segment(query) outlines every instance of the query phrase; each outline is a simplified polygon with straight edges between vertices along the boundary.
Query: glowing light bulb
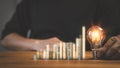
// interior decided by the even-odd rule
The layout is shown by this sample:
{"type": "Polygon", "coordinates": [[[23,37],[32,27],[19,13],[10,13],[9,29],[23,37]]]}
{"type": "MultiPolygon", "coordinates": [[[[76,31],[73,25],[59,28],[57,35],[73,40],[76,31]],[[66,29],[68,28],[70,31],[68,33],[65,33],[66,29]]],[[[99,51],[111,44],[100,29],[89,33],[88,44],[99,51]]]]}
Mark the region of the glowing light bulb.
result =
{"type": "Polygon", "coordinates": [[[93,26],[89,28],[87,32],[87,38],[91,46],[91,48],[93,52],[94,59],[97,59],[96,54],[96,50],[97,52],[98,48],[100,48],[104,39],[105,39],[105,33],[103,29],[101,27],[97,26],[93,26]]]}

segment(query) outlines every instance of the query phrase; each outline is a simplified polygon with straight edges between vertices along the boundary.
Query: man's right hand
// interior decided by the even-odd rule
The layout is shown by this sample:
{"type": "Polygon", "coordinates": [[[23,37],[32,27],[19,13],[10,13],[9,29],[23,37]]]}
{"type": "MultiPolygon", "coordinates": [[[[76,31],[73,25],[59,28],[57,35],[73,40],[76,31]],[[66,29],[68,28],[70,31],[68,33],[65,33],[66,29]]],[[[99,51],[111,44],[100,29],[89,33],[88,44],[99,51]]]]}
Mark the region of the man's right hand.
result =
{"type": "Polygon", "coordinates": [[[33,50],[37,51],[35,50],[45,49],[46,45],[48,45],[49,44],[51,48],[53,46],[51,45],[58,43],[62,41],[60,40],[56,37],[45,39],[32,39],[23,37],[15,33],[12,33],[10,34],[5,37],[4,38],[1,42],[5,48],[6,46],[6,48],[11,50],[24,51],[29,51],[33,50]]]}
{"type": "Polygon", "coordinates": [[[35,45],[34,45],[36,49],[36,50],[45,49],[47,44],[48,46],[49,44],[50,48],[53,48],[54,43],[55,44],[57,44],[63,41],[59,40],[57,37],[53,37],[48,39],[42,40],[37,40],[35,41],[35,45]]]}

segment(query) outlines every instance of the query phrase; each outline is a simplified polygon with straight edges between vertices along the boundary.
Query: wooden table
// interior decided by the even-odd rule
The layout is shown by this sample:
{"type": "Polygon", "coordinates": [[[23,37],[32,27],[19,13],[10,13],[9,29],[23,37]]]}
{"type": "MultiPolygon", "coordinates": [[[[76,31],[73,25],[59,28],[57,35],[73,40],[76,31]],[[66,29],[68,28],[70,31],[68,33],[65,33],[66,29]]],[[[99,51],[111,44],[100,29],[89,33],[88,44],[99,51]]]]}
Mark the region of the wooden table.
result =
{"type": "Polygon", "coordinates": [[[42,60],[34,61],[33,58],[33,54],[35,54],[35,52],[0,52],[0,68],[120,68],[120,60],[94,60],[93,61],[91,52],[86,52],[86,57],[88,57],[84,60],[42,60]]]}

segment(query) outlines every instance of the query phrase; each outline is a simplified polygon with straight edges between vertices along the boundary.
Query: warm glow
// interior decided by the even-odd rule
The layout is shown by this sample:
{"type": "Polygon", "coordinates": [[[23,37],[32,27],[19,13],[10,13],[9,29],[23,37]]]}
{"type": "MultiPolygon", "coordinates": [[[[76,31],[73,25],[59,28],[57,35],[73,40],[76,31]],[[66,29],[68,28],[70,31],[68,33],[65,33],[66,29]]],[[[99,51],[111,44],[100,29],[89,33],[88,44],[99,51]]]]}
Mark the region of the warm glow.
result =
{"type": "Polygon", "coordinates": [[[88,41],[92,44],[96,45],[100,45],[102,41],[105,37],[105,36],[104,32],[102,28],[98,26],[91,26],[93,27],[89,28],[88,33],[88,41]]]}

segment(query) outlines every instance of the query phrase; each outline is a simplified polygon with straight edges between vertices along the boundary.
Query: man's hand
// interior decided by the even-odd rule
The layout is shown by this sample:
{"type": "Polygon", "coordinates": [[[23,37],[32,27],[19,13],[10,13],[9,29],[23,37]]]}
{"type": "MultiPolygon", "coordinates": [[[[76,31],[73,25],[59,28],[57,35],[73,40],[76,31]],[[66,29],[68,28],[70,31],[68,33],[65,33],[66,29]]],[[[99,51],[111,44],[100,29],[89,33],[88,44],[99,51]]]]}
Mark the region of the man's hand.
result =
{"type": "Polygon", "coordinates": [[[120,59],[120,35],[112,37],[105,43],[105,45],[101,48],[99,49],[97,53],[97,57],[101,59],[120,59]]]}
{"type": "Polygon", "coordinates": [[[60,40],[56,37],[54,37],[46,39],[32,39],[23,37],[18,34],[14,33],[12,33],[8,35],[0,42],[4,45],[3,46],[10,50],[23,51],[34,51],[42,49],[45,49],[47,47],[45,46],[49,44],[51,49],[52,47],[52,45],[63,41],[60,40]]]}
{"type": "Polygon", "coordinates": [[[57,37],[53,37],[48,39],[42,40],[37,40],[35,41],[35,45],[34,45],[36,50],[45,49],[47,44],[48,46],[49,44],[50,49],[51,47],[52,49],[54,44],[57,44],[63,41],[59,40],[57,37]]]}

